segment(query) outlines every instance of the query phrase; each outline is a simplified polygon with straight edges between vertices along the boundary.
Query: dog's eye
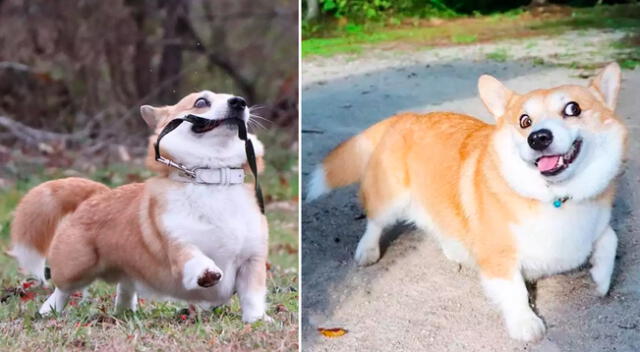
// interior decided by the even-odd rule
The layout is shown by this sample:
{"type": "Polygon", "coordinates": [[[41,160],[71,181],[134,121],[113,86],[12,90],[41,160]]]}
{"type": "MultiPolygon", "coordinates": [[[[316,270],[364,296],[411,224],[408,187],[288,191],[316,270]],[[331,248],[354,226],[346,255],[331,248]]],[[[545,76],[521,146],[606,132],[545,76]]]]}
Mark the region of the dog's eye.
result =
{"type": "Polygon", "coordinates": [[[572,101],[566,104],[563,110],[563,115],[566,117],[575,116],[579,116],[581,112],[581,110],[578,104],[577,103],[572,101]]]}
{"type": "Polygon", "coordinates": [[[532,121],[528,114],[523,114],[522,116],[521,114],[519,121],[520,127],[524,129],[530,127],[532,123],[532,121]]]}
{"type": "Polygon", "coordinates": [[[196,108],[203,108],[210,107],[211,104],[210,103],[207,99],[203,98],[200,98],[195,101],[194,106],[196,108]]]}

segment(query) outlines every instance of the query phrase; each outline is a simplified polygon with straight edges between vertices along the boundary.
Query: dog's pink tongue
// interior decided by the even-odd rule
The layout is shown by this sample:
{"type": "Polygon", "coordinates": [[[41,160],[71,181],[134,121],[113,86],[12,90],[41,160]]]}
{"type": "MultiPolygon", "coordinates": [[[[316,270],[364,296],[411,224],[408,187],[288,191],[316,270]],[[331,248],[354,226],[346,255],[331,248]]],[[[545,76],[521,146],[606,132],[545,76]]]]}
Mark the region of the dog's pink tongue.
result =
{"type": "Polygon", "coordinates": [[[537,168],[538,168],[540,172],[543,172],[551,170],[555,168],[558,163],[561,156],[562,155],[552,155],[550,156],[544,156],[538,160],[537,164],[537,168]]]}

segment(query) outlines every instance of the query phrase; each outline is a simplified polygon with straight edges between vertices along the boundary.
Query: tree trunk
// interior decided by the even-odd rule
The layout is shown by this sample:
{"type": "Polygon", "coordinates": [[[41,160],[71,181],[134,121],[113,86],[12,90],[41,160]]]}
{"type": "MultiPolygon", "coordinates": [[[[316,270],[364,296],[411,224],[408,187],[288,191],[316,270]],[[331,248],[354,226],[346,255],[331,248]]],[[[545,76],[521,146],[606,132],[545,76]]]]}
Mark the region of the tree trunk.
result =
{"type": "Polygon", "coordinates": [[[163,40],[163,47],[159,69],[159,76],[158,85],[166,81],[171,80],[175,83],[165,90],[159,95],[159,99],[167,104],[177,102],[180,92],[180,77],[182,66],[182,47],[177,19],[181,16],[186,16],[187,4],[181,0],[170,0],[166,6],[166,15],[163,40]]]}
{"type": "Polygon", "coordinates": [[[305,19],[305,20],[309,21],[315,19],[318,15],[319,11],[319,7],[318,0],[307,0],[307,13],[305,19]]]}

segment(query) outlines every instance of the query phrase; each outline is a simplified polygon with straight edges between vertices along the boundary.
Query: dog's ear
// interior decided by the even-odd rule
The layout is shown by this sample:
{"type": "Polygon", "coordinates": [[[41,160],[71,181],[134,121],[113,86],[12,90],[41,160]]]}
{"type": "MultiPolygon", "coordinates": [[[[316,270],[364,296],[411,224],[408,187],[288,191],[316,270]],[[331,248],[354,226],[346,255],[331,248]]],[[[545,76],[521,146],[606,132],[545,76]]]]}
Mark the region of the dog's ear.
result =
{"type": "Polygon", "coordinates": [[[159,111],[160,109],[153,107],[149,105],[142,105],[140,108],[140,112],[142,117],[149,127],[153,129],[155,128],[159,119],[159,111]]]}
{"type": "Polygon", "coordinates": [[[605,105],[614,112],[617,101],[618,94],[620,89],[621,75],[621,70],[619,66],[616,62],[612,62],[605,67],[590,83],[590,88],[596,89],[604,99],[605,105]]]}
{"type": "Polygon", "coordinates": [[[507,105],[513,94],[513,92],[507,88],[498,80],[492,76],[488,75],[482,75],[478,81],[478,89],[480,97],[484,104],[492,115],[498,120],[500,118],[505,114],[507,105]]]}

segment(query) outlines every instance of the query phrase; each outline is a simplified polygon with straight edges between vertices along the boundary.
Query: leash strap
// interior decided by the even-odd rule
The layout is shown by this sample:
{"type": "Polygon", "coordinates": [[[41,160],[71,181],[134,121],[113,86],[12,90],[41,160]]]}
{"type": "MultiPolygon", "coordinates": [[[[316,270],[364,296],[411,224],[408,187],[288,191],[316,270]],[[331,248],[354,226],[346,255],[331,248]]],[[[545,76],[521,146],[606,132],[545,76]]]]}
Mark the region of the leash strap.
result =
{"type": "MultiPolygon", "coordinates": [[[[195,115],[187,115],[186,117],[174,119],[168,123],[160,133],[154,145],[155,155],[155,160],[163,164],[180,170],[192,178],[195,177],[195,171],[183,165],[161,156],[160,151],[160,140],[169,133],[177,128],[182,122],[186,121],[191,123],[195,126],[206,126],[212,121],[195,115]]],[[[248,163],[255,180],[255,196],[261,211],[264,215],[264,200],[263,195],[258,178],[257,166],[255,152],[252,141],[248,136],[246,125],[243,120],[236,118],[232,118],[228,121],[236,124],[238,128],[238,137],[245,142],[245,151],[248,163]]]]}

